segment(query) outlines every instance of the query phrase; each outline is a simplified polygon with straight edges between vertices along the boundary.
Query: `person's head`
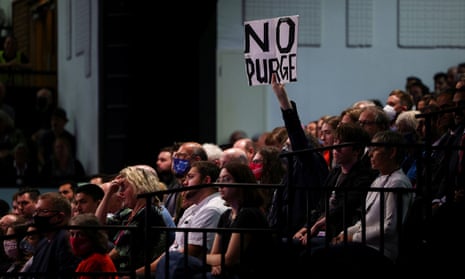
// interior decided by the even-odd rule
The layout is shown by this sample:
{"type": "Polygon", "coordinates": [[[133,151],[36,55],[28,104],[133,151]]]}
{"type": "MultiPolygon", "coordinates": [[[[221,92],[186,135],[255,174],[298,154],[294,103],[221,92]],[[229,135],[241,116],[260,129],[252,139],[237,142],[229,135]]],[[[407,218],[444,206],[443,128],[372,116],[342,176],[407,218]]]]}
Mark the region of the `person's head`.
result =
{"type": "Polygon", "coordinates": [[[390,128],[390,120],[384,110],[376,106],[370,106],[362,109],[360,114],[358,123],[362,126],[369,135],[371,139],[378,131],[386,130],[390,128]]]}
{"type": "MultiPolygon", "coordinates": [[[[115,213],[123,208],[124,204],[123,205],[124,199],[120,194],[119,192],[110,196],[107,209],[108,209],[108,213],[115,213]]],[[[111,181],[101,184],[100,186],[105,193],[108,193],[111,186],[111,181]]]]}
{"type": "Polygon", "coordinates": [[[53,105],[54,100],[53,99],[53,95],[51,90],[47,88],[42,88],[38,90],[36,94],[36,106],[39,111],[44,111],[46,110],[53,105]]]}
{"type": "Polygon", "coordinates": [[[36,226],[33,224],[28,224],[27,229],[27,235],[22,239],[21,244],[27,253],[31,256],[33,255],[37,246],[39,242],[43,237],[38,231],[36,226]]]}
{"type": "Polygon", "coordinates": [[[7,236],[11,236],[15,235],[16,237],[3,240],[3,246],[5,254],[11,259],[15,261],[26,261],[26,251],[22,250],[20,245],[22,238],[26,235],[27,229],[27,220],[22,217],[18,216],[18,219],[16,220],[7,227],[5,234],[7,236]]]}
{"type": "Polygon", "coordinates": [[[247,138],[248,136],[246,132],[242,130],[236,130],[232,132],[229,137],[229,143],[231,146],[238,140],[243,138],[247,138]]]}
{"type": "Polygon", "coordinates": [[[405,145],[406,141],[400,132],[389,130],[379,132],[374,135],[371,141],[374,145],[370,147],[369,155],[372,168],[379,171],[381,175],[384,175],[392,173],[395,170],[399,168],[406,155],[405,145]]]}
{"type": "Polygon", "coordinates": [[[413,106],[412,97],[405,92],[401,90],[398,89],[396,90],[391,91],[387,99],[385,107],[383,109],[386,113],[392,122],[393,121],[394,121],[399,114],[403,111],[411,110],[413,106]]]}
{"type": "Polygon", "coordinates": [[[92,184],[95,184],[100,185],[107,182],[111,181],[115,176],[114,174],[100,173],[93,173],[89,178],[88,182],[92,184]]]}
{"type": "Polygon", "coordinates": [[[71,247],[75,255],[84,258],[88,257],[94,253],[106,254],[108,247],[108,238],[106,232],[101,229],[97,229],[102,225],[94,214],[90,213],[86,213],[84,214],[80,214],[72,217],[69,223],[70,226],[82,226],[79,228],[72,228],[69,230],[71,247]]]}
{"type": "Polygon", "coordinates": [[[68,121],[67,113],[65,112],[67,111],[62,108],[59,107],[55,108],[52,114],[51,121],[51,127],[54,132],[59,134],[63,131],[68,121]]]}
{"type": "Polygon", "coordinates": [[[39,231],[48,232],[53,231],[53,230],[67,225],[71,217],[72,211],[71,205],[68,199],[67,199],[58,192],[47,192],[40,195],[35,207],[35,211],[33,217],[33,222],[39,231]]]}
{"type": "Polygon", "coordinates": [[[75,203],[74,209],[76,214],[92,213],[94,214],[100,202],[104,196],[104,191],[100,186],[95,184],[88,183],[77,187],[76,191],[74,203],[75,203]]]}
{"type": "Polygon", "coordinates": [[[31,219],[36,209],[36,204],[38,200],[40,193],[39,189],[35,188],[22,188],[18,193],[16,201],[17,201],[18,208],[19,214],[23,216],[28,219],[31,219]]]}
{"type": "Polygon", "coordinates": [[[71,143],[70,143],[69,139],[64,136],[59,136],[55,138],[53,145],[53,157],[59,160],[63,160],[65,159],[67,160],[73,156],[71,143]]]}
{"type": "MultiPolygon", "coordinates": [[[[188,187],[195,186],[203,184],[210,184],[215,183],[218,178],[220,169],[216,163],[209,161],[194,161],[192,165],[183,182],[183,187],[188,187]]],[[[200,203],[204,198],[217,191],[215,187],[207,188],[209,187],[182,192],[184,193],[183,197],[187,202],[194,203],[200,203]]]]}
{"type": "Polygon", "coordinates": [[[223,150],[219,145],[212,143],[204,143],[202,146],[206,152],[208,157],[208,160],[213,162],[219,166],[220,166],[220,159],[223,152],[223,150]]]}
{"type": "Polygon", "coordinates": [[[356,107],[349,107],[341,112],[340,117],[340,123],[358,123],[358,121],[361,111],[361,109],[356,107]]]}
{"type": "MultiPolygon", "coordinates": [[[[150,171],[145,168],[134,166],[130,166],[121,170],[118,175],[115,179],[120,185],[120,193],[124,201],[124,205],[129,208],[134,208],[139,201],[145,203],[145,199],[139,199],[136,197],[140,194],[149,193],[159,191],[166,190],[166,185],[159,181],[158,177],[155,171],[150,171]]],[[[158,204],[161,200],[157,197],[154,202],[158,204]]]]}
{"type": "Polygon", "coordinates": [[[434,91],[437,95],[438,94],[445,90],[449,87],[448,85],[447,78],[447,74],[443,72],[438,72],[433,75],[434,86],[434,91]]]}
{"type": "Polygon", "coordinates": [[[166,174],[171,174],[172,172],[172,157],[175,150],[172,146],[168,146],[161,149],[158,154],[156,162],[156,170],[159,175],[162,176],[166,174]]]}
{"type": "Polygon", "coordinates": [[[281,151],[277,147],[273,146],[265,146],[258,149],[249,165],[255,176],[256,180],[263,184],[276,184],[280,182],[285,173],[285,168],[280,157],[281,151]]]}
{"type": "Polygon", "coordinates": [[[334,132],[340,121],[340,117],[338,116],[331,116],[324,121],[322,125],[321,131],[321,135],[320,139],[322,142],[324,146],[329,146],[333,145],[334,137],[334,132]]]}
{"type": "Polygon", "coordinates": [[[59,183],[58,190],[58,192],[66,198],[71,202],[73,202],[77,187],[77,183],[73,180],[66,180],[68,181],[63,181],[59,183]]]}
{"type": "Polygon", "coordinates": [[[416,119],[415,115],[420,113],[419,111],[415,110],[408,110],[410,111],[405,111],[399,114],[395,122],[396,130],[404,136],[408,143],[414,143],[419,139],[418,128],[419,123],[417,117],[416,119]]]}
{"type": "Polygon", "coordinates": [[[197,142],[185,142],[178,148],[176,152],[173,153],[173,159],[172,168],[175,176],[179,178],[183,178],[190,168],[190,164],[194,161],[204,160],[208,160],[208,156],[206,152],[203,148],[201,144],[197,142]]]}
{"type": "Polygon", "coordinates": [[[8,227],[19,219],[25,219],[22,216],[10,213],[7,214],[0,218],[0,226],[1,230],[0,235],[1,235],[5,234],[8,227]]]}
{"type": "Polygon", "coordinates": [[[346,146],[333,149],[333,154],[336,164],[340,165],[344,167],[349,168],[359,160],[363,155],[365,146],[369,143],[370,139],[367,133],[360,125],[353,123],[340,123],[336,129],[335,134],[335,139],[334,143],[335,145],[347,143],[352,143],[355,145],[346,146]]]}
{"type": "Polygon", "coordinates": [[[285,126],[280,126],[273,128],[270,133],[265,139],[265,145],[272,145],[277,147],[280,149],[284,148],[285,143],[288,138],[288,134],[287,130],[285,126]]]}
{"type": "Polygon", "coordinates": [[[317,121],[309,121],[305,127],[305,128],[307,132],[308,133],[315,137],[318,137],[318,125],[317,121]]]}
{"type": "Polygon", "coordinates": [[[232,161],[224,165],[221,169],[217,182],[221,196],[226,202],[226,204],[239,208],[246,207],[263,207],[265,204],[265,200],[262,192],[257,188],[244,186],[232,187],[224,186],[221,184],[233,184],[237,183],[252,184],[258,184],[252,171],[249,166],[236,161],[232,161]]]}
{"type": "MultiPolygon", "coordinates": [[[[443,113],[439,114],[435,124],[436,124],[437,129],[439,134],[441,135],[446,132],[454,126],[455,124],[454,120],[454,116],[452,112],[445,112],[447,113],[443,113]]],[[[442,92],[436,96],[436,103],[439,109],[442,110],[449,109],[453,107],[454,106],[453,99],[454,93],[450,92],[442,92]]]]}
{"type": "Polygon", "coordinates": [[[229,162],[234,161],[238,161],[246,165],[248,165],[249,161],[248,160],[247,155],[243,149],[231,147],[232,148],[225,149],[221,155],[219,164],[220,168],[229,162]]]}
{"type": "Polygon", "coordinates": [[[449,88],[455,88],[455,87],[457,80],[457,73],[458,67],[455,65],[451,66],[447,69],[447,81],[449,88]]]}
{"type": "Polygon", "coordinates": [[[256,151],[256,148],[254,143],[252,139],[250,138],[243,138],[238,140],[233,144],[233,148],[238,148],[243,149],[247,156],[248,162],[250,162],[256,151]]]}
{"type": "Polygon", "coordinates": [[[17,200],[17,195],[18,197],[19,192],[15,192],[12,196],[11,205],[11,211],[10,213],[14,214],[19,215],[20,213],[17,200]]]}

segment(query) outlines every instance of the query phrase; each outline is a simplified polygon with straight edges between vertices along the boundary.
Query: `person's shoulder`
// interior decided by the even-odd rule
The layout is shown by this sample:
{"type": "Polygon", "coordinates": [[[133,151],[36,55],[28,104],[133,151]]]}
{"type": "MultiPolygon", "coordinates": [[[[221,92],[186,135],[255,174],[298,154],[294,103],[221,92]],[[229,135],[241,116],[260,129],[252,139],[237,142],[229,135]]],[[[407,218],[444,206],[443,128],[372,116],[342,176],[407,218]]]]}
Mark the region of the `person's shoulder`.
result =
{"type": "Polygon", "coordinates": [[[390,175],[390,183],[387,183],[386,188],[412,188],[412,185],[409,178],[408,177],[401,168],[398,170],[397,170],[390,175]]]}

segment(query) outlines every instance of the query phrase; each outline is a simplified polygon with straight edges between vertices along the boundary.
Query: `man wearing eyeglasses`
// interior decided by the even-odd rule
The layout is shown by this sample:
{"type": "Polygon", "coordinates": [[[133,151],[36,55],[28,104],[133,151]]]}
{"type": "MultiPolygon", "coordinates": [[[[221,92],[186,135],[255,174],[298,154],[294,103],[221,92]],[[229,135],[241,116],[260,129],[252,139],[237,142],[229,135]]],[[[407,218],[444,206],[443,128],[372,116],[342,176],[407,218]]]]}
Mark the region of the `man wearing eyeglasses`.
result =
{"type": "Polygon", "coordinates": [[[74,271],[79,263],[80,259],[73,254],[70,244],[67,230],[65,229],[71,217],[71,205],[69,201],[58,192],[49,192],[40,195],[35,207],[35,211],[33,215],[33,222],[39,231],[46,237],[38,243],[29,272],[37,272],[43,273],[31,278],[71,278],[74,271]]]}
{"type": "MultiPolygon", "coordinates": [[[[359,123],[362,127],[368,134],[371,140],[375,134],[380,131],[387,130],[390,128],[390,120],[385,111],[379,107],[373,106],[368,106],[363,108],[359,116],[359,123]]],[[[371,168],[370,160],[368,154],[368,148],[365,148],[365,151],[361,159],[364,165],[371,168]]]]}

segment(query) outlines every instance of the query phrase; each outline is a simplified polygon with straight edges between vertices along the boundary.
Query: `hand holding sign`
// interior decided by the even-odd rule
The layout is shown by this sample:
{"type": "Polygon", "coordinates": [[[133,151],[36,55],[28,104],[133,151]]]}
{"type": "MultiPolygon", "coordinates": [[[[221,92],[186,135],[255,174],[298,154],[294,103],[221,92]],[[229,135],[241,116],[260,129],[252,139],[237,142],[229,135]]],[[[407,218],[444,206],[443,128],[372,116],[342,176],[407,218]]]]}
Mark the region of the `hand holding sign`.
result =
{"type": "Polygon", "coordinates": [[[270,84],[272,74],[275,73],[279,83],[287,83],[297,81],[296,57],[297,50],[298,16],[272,18],[270,19],[250,21],[245,22],[245,56],[246,72],[249,85],[255,85],[270,84]]]}

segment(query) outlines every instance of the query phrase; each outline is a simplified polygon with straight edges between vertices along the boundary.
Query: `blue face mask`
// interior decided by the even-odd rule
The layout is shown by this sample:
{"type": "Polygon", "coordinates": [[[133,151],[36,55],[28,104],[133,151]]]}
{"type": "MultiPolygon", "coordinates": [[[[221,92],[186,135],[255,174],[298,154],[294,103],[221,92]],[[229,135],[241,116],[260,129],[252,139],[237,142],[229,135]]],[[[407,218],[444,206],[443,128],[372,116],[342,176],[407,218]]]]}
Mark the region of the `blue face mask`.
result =
{"type": "Polygon", "coordinates": [[[185,159],[173,158],[173,169],[176,176],[181,177],[185,175],[189,171],[190,167],[190,161],[185,159]]]}

